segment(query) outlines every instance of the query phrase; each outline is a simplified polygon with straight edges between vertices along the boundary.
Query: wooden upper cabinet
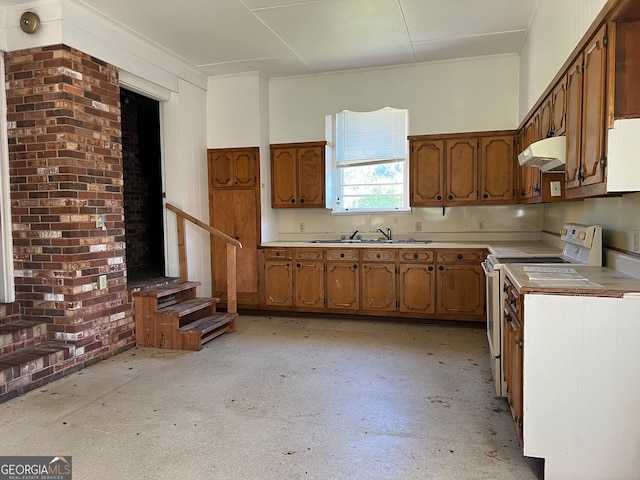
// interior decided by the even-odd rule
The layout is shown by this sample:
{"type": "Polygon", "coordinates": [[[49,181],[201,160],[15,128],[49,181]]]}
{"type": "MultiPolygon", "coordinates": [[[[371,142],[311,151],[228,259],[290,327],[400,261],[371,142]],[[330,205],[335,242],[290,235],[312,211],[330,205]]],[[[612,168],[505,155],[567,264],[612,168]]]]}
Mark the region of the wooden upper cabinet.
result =
{"type": "Polygon", "coordinates": [[[421,141],[412,142],[410,153],[411,204],[413,206],[433,206],[442,205],[444,198],[444,140],[425,140],[421,141]]]}
{"type": "Polygon", "coordinates": [[[606,111],[605,90],[607,58],[605,44],[606,24],[597,33],[569,69],[567,76],[566,105],[566,123],[567,151],[565,171],[565,178],[568,198],[581,195],[571,194],[570,190],[585,186],[603,183],[605,173],[605,156],[606,111]]]}
{"type": "Polygon", "coordinates": [[[515,200],[514,193],[515,178],[514,131],[497,131],[465,134],[452,134],[409,137],[410,143],[410,165],[411,207],[481,204],[485,202],[494,203],[510,203],[515,200]]]}
{"type": "Polygon", "coordinates": [[[272,207],[277,208],[325,208],[325,148],[326,142],[310,142],[304,143],[271,145],[272,207]]]}
{"type": "Polygon", "coordinates": [[[550,93],[539,107],[539,135],[541,139],[553,136],[552,131],[552,122],[553,116],[552,101],[552,97],[550,93]]]}
{"type": "Polygon", "coordinates": [[[210,149],[207,152],[210,188],[232,187],[234,188],[241,187],[255,187],[257,175],[256,169],[258,154],[258,147],[252,147],[250,148],[210,149]]]}
{"type": "Polygon", "coordinates": [[[551,136],[561,136],[565,134],[566,128],[566,96],[567,80],[565,75],[558,83],[551,93],[551,104],[552,108],[551,113],[551,130],[550,132],[551,136]]]}
{"type": "Polygon", "coordinates": [[[478,141],[476,137],[466,138],[447,140],[446,145],[446,199],[449,204],[475,202],[478,198],[478,141]]]}
{"type": "Polygon", "coordinates": [[[603,26],[588,45],[584,53],[582,112],[582,126],[581,151],[582,169],[581,182],[583,186],[601,183],[605,180],[605,128],[606,114],[605,90],[607,59],[605,43],[606,31],[606,26],[603,26]]]}
{"type": "Polygon", "coordinates": [[[516,157],[514,151],[515,135],[506,135],[504,136],[482,137],[480,140],[480,182],[481,200],[487,202],[496,201],[502,203],[507,203],[515,200],[514,194],[516,157]]]}

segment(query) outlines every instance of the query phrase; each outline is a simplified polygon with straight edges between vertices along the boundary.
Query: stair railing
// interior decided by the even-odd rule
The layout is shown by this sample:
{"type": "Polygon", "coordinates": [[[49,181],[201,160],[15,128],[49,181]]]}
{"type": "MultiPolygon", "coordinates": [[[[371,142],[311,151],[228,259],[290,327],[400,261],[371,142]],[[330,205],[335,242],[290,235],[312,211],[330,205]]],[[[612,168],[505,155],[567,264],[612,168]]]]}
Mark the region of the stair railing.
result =
{"type": "Polygon", "coordinates": [[[176,214],[177,218],[178,249],[179,259],[180,279],[184,281],[188,281],[188,270],[186,240],[186,220],[203,229],[213,235],[226,241],[227,245],[226,256],[227,278],[226,277],[227,295],[227,311],[230,313],[237,313],[237,289],[236,248],[242,248],[241,242],[192,216],[171,204],[167,203],[166,208],[176,214]]]}

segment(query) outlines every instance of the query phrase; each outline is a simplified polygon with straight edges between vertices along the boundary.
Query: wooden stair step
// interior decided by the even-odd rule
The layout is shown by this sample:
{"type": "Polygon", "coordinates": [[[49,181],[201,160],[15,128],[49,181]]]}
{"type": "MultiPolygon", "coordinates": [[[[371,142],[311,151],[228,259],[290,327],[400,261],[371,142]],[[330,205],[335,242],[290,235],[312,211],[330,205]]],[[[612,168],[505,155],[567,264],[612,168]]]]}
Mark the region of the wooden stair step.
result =
{"type": "Polygon", "coordinates": [[[60,374],[62,364],[74,358],[75,352],[75,345],[57,341],[46,341],[36,345],[28,347],[9,353],[0,356],[0,399],[8,394],[14,394],[21,393],[38,382],[46,383],[47,377],[54,378],[56,374],[60,374]]]}
{"type": "Polygon", "coordinates": [[[133,293],[134,297],[140,296],[160,298],[166,296],[173,295],[200,286],[201,282],[191,281],[175,281],[167,284],[144,289],[137,292],[133,293]]]}
{"type": "Polygon", "coordinates": [[[39,321],[18,320],[0,325],[0,354],[7,354],[22,348],[34,345],[46,341],[47,333],[47,323],[39,321]]]}
{"type": "Polygon", "coordinates": [[[221,300],[218,298],[210,298],[199,297],[187,300],[173,304],[158,309],[158,313],[167,313],[178,314],[179,317],[183,317],[192,313],[199,311],[216,304],[221,300]]]}
{"type": "Polygon", "coordinates": [[[226,332],[235,330],[235,321],[238,316],[238,313],[223,313],[214,314],[191,322],[183,326],[178,330],[181,337],[181,349],[199,351],[203,344],[226,332]]]}

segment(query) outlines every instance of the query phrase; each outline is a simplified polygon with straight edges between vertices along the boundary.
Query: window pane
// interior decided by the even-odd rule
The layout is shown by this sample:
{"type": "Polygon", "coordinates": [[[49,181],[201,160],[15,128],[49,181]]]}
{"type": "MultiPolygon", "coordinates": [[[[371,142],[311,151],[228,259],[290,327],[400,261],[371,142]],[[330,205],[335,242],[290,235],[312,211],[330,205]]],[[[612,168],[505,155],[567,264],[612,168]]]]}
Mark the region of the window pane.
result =
{"type": "Polygon", "coordinates": [[[398,183],[402,184],[404,180],[404,163],[392,163],[373,165],[346,167],[341,169],[343,184],[364,184],[387,183],[398,183]]]}
{"type": "Polygon", "coordinates": [[[352,209],[396,209],[401,208],[403,203],[401,195],[391,196],[385,196],[382,195],[378,196],[369,196],[349,197],[345,197],[343,201],[343,208],[347,210],[352,209]]]}

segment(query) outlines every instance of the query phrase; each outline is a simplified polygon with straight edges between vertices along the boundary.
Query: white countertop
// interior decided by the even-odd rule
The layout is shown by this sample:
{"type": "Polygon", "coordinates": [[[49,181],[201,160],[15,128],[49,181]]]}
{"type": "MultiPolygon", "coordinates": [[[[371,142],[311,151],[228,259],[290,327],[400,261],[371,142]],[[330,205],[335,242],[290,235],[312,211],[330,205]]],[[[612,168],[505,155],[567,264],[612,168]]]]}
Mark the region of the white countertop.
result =
{"type": "Polygon", "coordinates": [[[640,279],[625,274],[607,267],[594,267],[581,265],[563,264],[505,264],[502,269],[520,293],[552,293],[576,295],[587,295],[620,296],[632,292],[640,294],[640,279]]]}
{"type": "Polygon", "coordinates": [[[358,243],[314,243],[310,241],[284,241],[266,242],[261,245],[262,248],[282,248],[286,247],[295,248],[326,248],[410,248],[417,249],[460,248],[477,248],[488,249],[490,253],[497,254],[531,254],[544,253],[557,254],[562,253],[561,249],[540,241],[439,241],[428,243],[413,242],[381,243],[368,242],[358,243]]]}

